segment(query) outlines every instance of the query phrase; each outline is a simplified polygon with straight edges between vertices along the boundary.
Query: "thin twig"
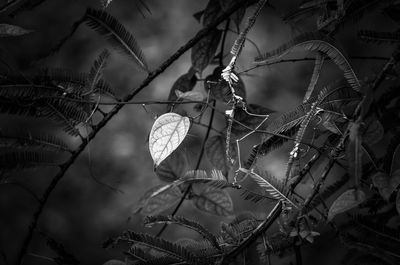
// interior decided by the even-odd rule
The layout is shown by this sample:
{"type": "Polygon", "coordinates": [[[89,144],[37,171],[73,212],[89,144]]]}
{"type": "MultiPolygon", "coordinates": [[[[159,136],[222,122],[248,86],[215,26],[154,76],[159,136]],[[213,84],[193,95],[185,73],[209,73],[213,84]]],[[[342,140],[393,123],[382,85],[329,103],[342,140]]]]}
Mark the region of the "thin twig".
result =
{"type": "MultiPolygon", "coordinates": [[[[46,189],[42,196],[41,202],[36,209],[34,213],[28,229],[28,232],[24,239],[21,247],[18,253],[15,264],[19,265],[23,263],[23,258],[33,237],[33,233],[36,227],[45,205],[54,189],[70,167],[84,150],[87,145],[87,143],[94,139],[100,130],[122,109],[124,105],[117,105],[109,112],[106,115],[93,129],[86,139],[89,141],[83,141],[77,149],[66,162],[60,166],[60,171],[55,175],[46,189]]],[[[155,70],[149,73],[148,77],[136,88],[123,98],[123,101],[130,101],[140,92],[145,88],[157,77],[163,72],[182,55],[196,44],[200,40],[210,33],[213,29],[235,12],[246,2],[236,2],[231,7],[226,10],[223,14],[218,17],[208,26],[199,31],[194,37],[181,47],[155,70]]],[[[256,1],[252,1],[253,4],[256,1]]]]}
{"type": "MultiPolygon", "coordinates": [[[[200,153],[197,162],[195,169],[196,170],[198,170],[204,154],[205,146],[206,143],[209,137],[214,117],[216,101],[214,100],[212,104],[214,108],[211,109],[211,112],[209,122],[205,136],[203,140],[200,153]]],[[[186,189],[179,202],[170,216],[174,216],[178,211],[186,197],[189,193],[191,189],[191,185],[189,185],[186,189]]],[[[156,236],[157,237],[161,236],[162,234],[165,230],[168,225],[169,224],[165,223],[156,236]]]]}

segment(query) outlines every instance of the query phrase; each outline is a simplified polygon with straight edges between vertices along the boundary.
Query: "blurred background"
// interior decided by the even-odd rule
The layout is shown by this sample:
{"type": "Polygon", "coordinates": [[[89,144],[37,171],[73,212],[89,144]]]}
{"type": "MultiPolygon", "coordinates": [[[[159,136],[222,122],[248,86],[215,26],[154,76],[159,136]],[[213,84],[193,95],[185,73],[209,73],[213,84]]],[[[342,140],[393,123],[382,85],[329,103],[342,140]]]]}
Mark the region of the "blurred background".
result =
{"type": "MultiPolygon", "coordinates": [[[[145,109],[140,105],[128,105],[103,129],[69,170],[50,198],[40,219],[38,228],[58,241],[84,264],[102,264],[111,258],[124,259],[120,250],[102,250],[102,242],[128,229],[138,232],[154,233],[161,228],[146,229],[142,224],[143,216],[133,214],[135,203],[147,189],[161,183],[153,171],[153,163],[148,150],[147,138],[155,116],[165,113],[165,106],[149,105],[145,109]],[[99,182],[106,183],[119,191],[111,189],[99,182]]],[[[3,17],[2,22],[21,26],[35,32],[16,38],[1,38],[1,54],[14,68],[24,71],[45,66],[67,68],[87,73],[98,54],[108,45],[104,38],[85,25],[81,25],[74,35],[59,52],[41,61],[37,61],[39,55],[49,50],[70,31],[71,25],[83,15],[87,7],[101,8],[100,1],[54,0],[44,2],[32,11],[21,12],[14,18],[3,17]]],[[[117,19],[137,38],[151,69],[155,69],[202,28],[192,14],[204,9],[208,1],[202,0],[144,0],[151,12],[139,8],[138,0],[114,0],[106,10],[117,19]]],[[[246,87],[248,102],[258,104],[278,112],[289,111],[301,102],[313,70],[314,62],[289,63],[256,69],[242,76],[246,87]]],[[[30,222],[36,203],[33,197],[16,185],[0,185],[0,249],[12,263],[30,222]]],[[[274,8],[266,7],[248,37],[256,43],[262,52],[272,50],[299,33],[316,29],[314,19],[293,27],[283,22],[282,16],[295,8],[300,1],[271,1],[274,8]]],[[[139,85],[146,75],[116,52],[113,53],[103,76],[121,96],[139,85]]],[[[166,100],[172,85],[177,78],[188,71],[191,65],[190,52],[187,52],[137,96],[135,100],[166,100]]],[[[355,56],[371,55],[371,46],[357,44],[355,31],[362,28],[376,29],[394,27],[377,13],[358,22],[347,24],[336,37],[348,53],[355,56]]],[[[12,177],[38,194],[42,193],[56,171],[53,167],[19,173],[12,177]]],[[[341,252],[341,247],[333,247],[334,236],[328,234],[311,246],[314,252],[312,258],[316,265],[323,259],[325,264],[338,264],[340,260],[335,251],[341,252]]],[[[34,121],[15,116],[0,116],[0,130],[50,131],[52,125],[40,120],[34,121]]],[[[219,231],[219,223],[230,219],[204,214],[195,209],[189,201],[185,201],[178,214],[197,220],[215,233],[219,231]]],[[[266,169],[278,177],[283,176],[289,145],[265,158],[266,169]]],[[[263,214],[267,213],[268,206],[243,201],[238,192],[230,191],[234,202],[235,212],[249,210],[263,214]]],[[[197,157],[205,129],[195,127],[185,145],[190,157],[197,157]]],[[[238,63],[238,72],[250,68],[258,50],[252,45],[247,43],[238,63]]],[[[175,226],[169,226],[163,236],[170,239],[189,238],[197,239],[198,235],[186,229],[175,226]]],[[[28,252],[50,257],[54,255],[46,246],[42,237],[36,232],[28,252]]],[[[360,78],[380,69],[381,62],[353,61],[353,65],[359,70],[360,78]]],[[[342,73],[332,63],[327,63],[318,86],[333,80],[342,73]]],[[[48,264],[52,263],[39,258],[27,256],[25,264],[48,264]]],[[[242,152],[245,158],[256,137],[245,142],[242,152]]],[[[226,41],[226,51],[233,44],[236,34],[229,32],[226,41]]],[[[390,52],[383,49],[375,49],[373,56],[388,56],[390,52]]],[[[224,118],[217,115],[214,127],[223,128],[224,118]]],[[[61,135],[73,146],[79,145],[79,140],[61,135]]],[[[212,169],[205,158],[200,168],[212,169]]],[[[194,89],[205,93],[202,81],[194,89]]],[[[212,66],[203,73],[203,77],[212,72],[212,66]]],[[[282,260],[282,264],[288,264],[289,260],[282,260]]],[[[248,8],[246,18],[252,9],[248,8]]],[[[305,259],[309,261],[310,257],[306,254],[305,259]]]]}

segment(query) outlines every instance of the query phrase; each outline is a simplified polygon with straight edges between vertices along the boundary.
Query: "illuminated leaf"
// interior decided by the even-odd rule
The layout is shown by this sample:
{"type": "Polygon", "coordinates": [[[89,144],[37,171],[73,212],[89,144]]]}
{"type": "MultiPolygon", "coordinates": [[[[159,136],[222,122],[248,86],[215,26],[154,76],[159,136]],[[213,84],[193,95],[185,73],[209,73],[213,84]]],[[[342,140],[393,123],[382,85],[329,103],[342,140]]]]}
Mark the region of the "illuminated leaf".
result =
{"type": "Polygon", "coordinates": [[[229,194],[224,190],[219,189],[215,189],[211,187],[205,187],[202,192],[198,194],[194,194],[191,198],[192,202],[196,208],[204,212],[220,216],[228,216],[233,214],[233,203],[231,198],[229,194]]]}
{"type": "Polygon", "coordinates": [[[219,43],[221,38],[222,32],[221,30],[214,30],[206,36],[199,41],[196,45],[194,45],[191,51],[191,59],[193,67],[197,72],[201,73],[210,63],[213,59],[217,50],[219,43]]]}
{"type": "Polygon", "coordinates": [[[134,213],[140,213],[145,216],[150,215],[156,215],[168,209],[178,202],[181,198],[181,194],[180,189],[174,186],[170,188],[158,193],[154,195],[156,191],[160,190],[164,185],[158,185],[146,191],[144,195],[140,199],[135,208],[134,213]]]}
{"type": "Polygon", "coordinates": [[[0,24],[0,37],[15,36],[19,36],[27,34],[33,32],[32,30],[28,30],[21,27],[15,25],[5,24],[0,24]]]}
{"type": "Polygon", "coordinates": [[[329,210],[328,215],[328,221],[331,221],[337,214],[345,212],[357,206],[363,202],[366,198],[365,193],[361,190],[349,189],[343,193],[334,201],[329,210]]]}
{"type": "Polygon", "coordinates": [[[190,121],[188,117],[184,117],[178,114],[174,113],[167,113],[160,116],[154,123],[150,133],[149,140],[149,145],[150,153],[153,159],[155,166],[157,166],[166,158],[181,144],[185,137],[189,129],[190,125],[190,121]]]}
{"type": "Polygon", "coordinates": [[[160,164],[156,169],[155,174],[163,181],[168,182],[172,182],[178,179],[184,175],[188,169],[188,163],[186,153],[178,149],[177,149],[168,157],[162,162],[160,164]]]}

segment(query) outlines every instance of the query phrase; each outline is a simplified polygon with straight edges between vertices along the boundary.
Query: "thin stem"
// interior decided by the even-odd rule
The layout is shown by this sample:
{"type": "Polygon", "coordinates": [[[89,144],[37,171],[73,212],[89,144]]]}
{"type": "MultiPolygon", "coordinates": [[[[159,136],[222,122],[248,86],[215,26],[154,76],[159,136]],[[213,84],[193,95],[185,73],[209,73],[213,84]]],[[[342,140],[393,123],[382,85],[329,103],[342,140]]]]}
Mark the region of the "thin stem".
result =
{"type": "Polygon", "coordinates": [[[219,65],[222,66],[223,66],[223,61],[224,57],[223,52],[224,54],[224,49],[227,33],[229,29],[230,19],[227,19],[223,35],[221,44],[219,60],[219,65]]]}
{"type": "MultiPolygon", "coordinates": [[[[200,153],[197,161],[195,170],[199,170],[200,164],[204,154],[205,145],[208,139],[212,127],[212,123],[214,118],[215,109],[216,101],[214,100],[212,104],[213,104],[213,108],[211,109],[211,113],[207,130],[204,138],[202,144],[200,153]]],[[[189,185],[186,189],[180,200],[171,215],[173,216],[177,213],[183,202],[189,193],[191,189],[191,185],[189,185]]],[[[161,236],[163,232],[164,232],[168,225],[169,224],[165,223],[156,236],[157,237],[161,236]]]]}
{"type": "MultiPolygon", "coordinates": [[[[266,66],[284,63],[290,63],[308,61],[315,61],[315,57],[305,57],[303,58],[283,59],[276,61],[266,63],[262,64],[256,65],[240,72],[238,74],[246,73],[255,69],[266,66]]],[[[374,56],[349,56],[350,59],[361,60],[386,60],[390,59],[388,57],[374,56]]],[[[330,60],[332,59],[328,57],[324,59],[326,60],[330,60]]]]}
{"type": "MultiPolygon", "coordinates": [[[[57,185],[69,168],[75,161],[83,151],[89,142],[94,139],[100,130],[122,109],[124,105],[117,105],[96,125],[88,136],[87,141],[83,141],[76,151],[72,153],[71,157],[64,163],[60,167],[60,171],[55,175],[46,189],[42,196],[41,202],[36,209],[34,213],[26,235],[17,256],[15,264],[19,265],[23,263],[23,258],[33,237],[33,233],[38,223],[38,220],[50,196],[57,185]]],[[[157,77],[162,73],[173,63],[197,43],[231,15],[247,2],[236,2],[217,18],[208,26],[199,31],[194,37],[181,47],[155,70],[149,73],[146,79],[136,88],[132,90],[129,94],[124,97],[122,101],[130,101],[153,81],[157,77]]]]}

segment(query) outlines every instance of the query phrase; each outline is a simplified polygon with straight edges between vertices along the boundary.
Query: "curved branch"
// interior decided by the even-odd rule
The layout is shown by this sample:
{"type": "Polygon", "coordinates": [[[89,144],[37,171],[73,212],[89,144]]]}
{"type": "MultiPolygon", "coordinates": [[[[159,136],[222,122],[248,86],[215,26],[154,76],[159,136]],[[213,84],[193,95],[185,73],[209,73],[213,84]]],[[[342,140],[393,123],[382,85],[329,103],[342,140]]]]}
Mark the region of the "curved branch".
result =
{"type": "MultiPolygon", "coordinates": [[[[37,226],[38,220],[42,213],[45,205],[54,189],[70,167],[84,150],[90,141],[94,139],[100,130],[122,109],[124,105],[116,105],[111,111],[107,113],[99,123],[93,127],[93,131],[88,135],[87,140],[81,143],[77,150],[73,152],[71,156],[64,164],[60,165],[60,171],[55,175],[43,194],[41,200],[41,202],[38,206],[35,211],[28,229],[28,233],[24,239],[16,260],[16,264],[18,265],[22,264],[25,254],[32,239],[34,230],[37,226]]],[[[163,72],[182,55],[196,44],[200,40],[208,34],[222,22],[239,9],[243,5],[247,2],[241,2],[237,2],[229,8],[212,23],[198,32],[195,36],[182,46],[171,56],[165,61],[155,70],[149,73],[146,79],[136,88],[132,90],[129,94],[124,97],[122,101],[129,101],[145,88],[157,77],[163,72]]],[[[255,1],[251,1],[252,5],[255,1]]]]}

